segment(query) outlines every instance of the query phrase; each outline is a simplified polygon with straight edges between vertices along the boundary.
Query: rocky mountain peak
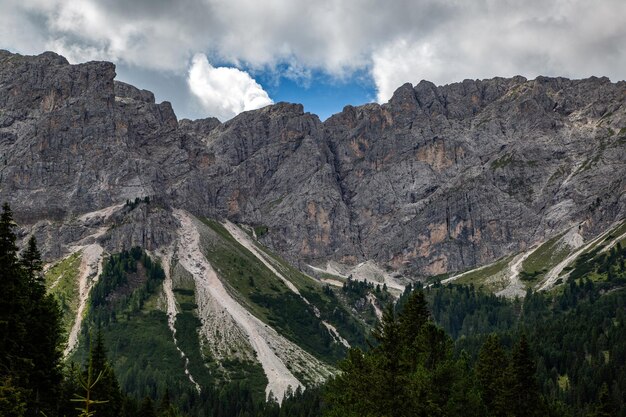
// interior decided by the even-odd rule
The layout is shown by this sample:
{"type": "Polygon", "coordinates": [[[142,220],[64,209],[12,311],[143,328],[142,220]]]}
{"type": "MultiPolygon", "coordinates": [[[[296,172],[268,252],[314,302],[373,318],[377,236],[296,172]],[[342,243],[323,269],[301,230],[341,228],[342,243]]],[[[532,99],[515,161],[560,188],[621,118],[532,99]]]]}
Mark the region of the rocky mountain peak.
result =
{"type": "Polygon", "coordinates": [[[489,263],[581,224],[581,233],[590,235],[626,215],[626,151],[626,83],[596,77],[583,80],[541,77],[531,81],[521,77],[465,81],[438,87],[428,81],[400,86],[386,105],[349,106],[323,123],[299,104],[281,103],[243,113],[223,124],[216,119],[178,121],[169,102],[155,103],[154,94],[115,80],[115,65],[101,62],[72,65],[52,52],[30,58],[2,51],[0,57],[0,200],[10,202],[23,221],[35,229],[47,254],[52,257],[85,233],[73,226],[54,233],[51,221],[69,225],[75,216],[149,196],[159,205],[129,217],[124,228],[108,231],[102,237],[111,250],[138,244],[159,247],[171,240],[174,221],[167,211],[177,207],[198,215],[253,225],[268,231],[260,237],[263,243],[301,265],[334,262],[352,266],[367,261],[414,276],[443,274],[489,263]]]}

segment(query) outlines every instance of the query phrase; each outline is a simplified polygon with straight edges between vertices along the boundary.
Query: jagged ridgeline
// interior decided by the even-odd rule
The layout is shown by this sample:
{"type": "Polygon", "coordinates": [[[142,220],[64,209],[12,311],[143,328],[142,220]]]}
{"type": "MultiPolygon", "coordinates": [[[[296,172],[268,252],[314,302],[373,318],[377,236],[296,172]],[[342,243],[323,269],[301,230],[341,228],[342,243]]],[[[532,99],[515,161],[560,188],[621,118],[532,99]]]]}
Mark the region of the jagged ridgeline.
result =
{"type": "MultiPolygon", "coordinates": [[[[328,261],[344,273],[363,262],[411,277],[444,274],[471,269],[526,250],[573,229],[586,243],[625,217],[626,137],[625,83],[594,77],[582,80],[540,77],[532,81],[522,77],[469,80],[440,87],[426,81],[400,86],[388,103],[350,106],[323,122],[296,104],[281,103],[241,114],[224,124],[214,119],[178,121],[169,103],[155,103],[153,94],[115,80],[115,65],[102,61],[70,66],[64,58],[50,52],[32,57],[0,52],[0,200],[9,202],[24,224],[34,227],[47,260],[65,256],[69,246],[99,230],[95,219],[82,215],[150,196],[164,211],[136,211],[123,220],[113,216],[119,227],[102,235],[110,252],[138,245],[150,250],[169,245],[177,236],[170,208],[180,208],[199,216],[257,227],[259,240],[296,265],[328,269],[328,261]]],[[[581,242],[577,237],[568,242],[575,245],[581,242]]]]}
{"type": "MultiPolygon", "coordinates": [[[[400,86],[388,103],[347,108],[323,122],[296,104],[281,103],[241,114],[224,124],[215,119],[178,121],[169,103],[156,103],[152,93],[115,80],[115,65],[103,61],[72,65],[55,53],[27,57],[0,50],[0,199],[13,207],[21,238],[36,236],[46,265],[45,285],[63,309],[60,324],[68,335],[64,358],[84,363],[91,349],[89,334],[101,329],[102,340],[123,390],[138,399],[168,397],[199,415],[213,409],[219,396],[257,400],[320,384],[336,375],[349,347],[367,347],[366,337],[385,311],[412,283],[472,285],[481,295],[455,308],[458,293],[439,291],[430,302],[437,323],[476,356],[487,332],[498,331],[509,347],[519,338],[520,312],[526,309],[516,297],[550,305],[540,319],[562,314],[552,304],[569,305],[577,287],[592,284],[587,302],[623,286],[623,249],[626,243],[626,83],[595,77],[583,80],[539,77],[533,81],[521,77],[472,80],[440,87],[426,81],[400,86]]],[[[567,402],[589,412],[599,400],[586,381],[603,381],[579,363],[551,356],[551,368],[539,370],[552,399],[565,401],[560,389],[573,383],[567,402]]],[[[616,408],[621,374],[604,380],[616,382],[607,389],[616,408]]],[[[590,365],[596,363],[606,349],[593,345],[590,365]]],[[[439,331],[432,331],[439,341],[450,343],[439,331]]]]}

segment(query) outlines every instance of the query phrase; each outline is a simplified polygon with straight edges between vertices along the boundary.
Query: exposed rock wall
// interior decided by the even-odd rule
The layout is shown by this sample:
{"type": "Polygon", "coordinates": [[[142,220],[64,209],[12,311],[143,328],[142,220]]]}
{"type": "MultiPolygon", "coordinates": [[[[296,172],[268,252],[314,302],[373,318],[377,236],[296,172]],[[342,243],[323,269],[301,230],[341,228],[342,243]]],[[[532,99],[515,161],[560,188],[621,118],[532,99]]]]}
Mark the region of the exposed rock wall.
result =
{"type": "Polygon", "coordinates": [[[581,234],[592,235],[616,220],[626,217],[626,83],[595,77],[583,80],[539,77],[529,81],[522,77],[471,81],[438,87],[428,82],[401,86],[388,103],[346,108],[323,123],[315,115],[304,113],[301,105],[282,103],[242,114],[223,124],[215,119],[178,122],[169,103],[155,104],[153,94],[114,80],[116,67],[103,61],[70,66],[65,59],[51,52],[29,58],[0,50],[0,200],[11,203],[23,224],[38,225],[33,230],[49,242],[45,253],[54,258],[67,245],[94,233],[77,224],[80,215],[150,195],[153,207],[125,208],[105,222],[104,234],[94,237],[112,249],[138,244],[156,247],[169,243],[176,233],[169,207],[183,208],[196,214],[269,227],[262,241],[297,262],[320,264],[329,259],[351,264],[367,260],[420,274],[438,274],[484,264],[581,223],[581,234]]]}

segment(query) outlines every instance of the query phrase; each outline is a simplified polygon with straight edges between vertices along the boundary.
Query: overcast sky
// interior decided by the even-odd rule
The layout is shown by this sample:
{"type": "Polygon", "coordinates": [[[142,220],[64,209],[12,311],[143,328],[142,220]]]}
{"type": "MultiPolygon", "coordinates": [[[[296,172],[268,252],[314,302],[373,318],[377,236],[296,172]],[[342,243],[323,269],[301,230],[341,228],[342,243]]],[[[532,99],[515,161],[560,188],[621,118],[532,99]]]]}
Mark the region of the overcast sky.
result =
{"type": "Polygon", "coordinates": [[[241,112],[284,100],[300,102],[323,119],[350,104],[356,105],[371,101],[386,102],[400,84],[428,79],[440,85],[467,79],[520,75],[532,78],[538,75],[563,76],[575,78],[606,75],[613,81],[626,79],[626,0],[315,0],[0,0],[0,48],[26,54],[37,54],[49,49],[61,54],[73,63],[95,60],[109,60],[117,64],[118,78],[154,92],[158,99],[171,101],[178,116],[193,118],[213,116],[226,120],[241,112]]]}

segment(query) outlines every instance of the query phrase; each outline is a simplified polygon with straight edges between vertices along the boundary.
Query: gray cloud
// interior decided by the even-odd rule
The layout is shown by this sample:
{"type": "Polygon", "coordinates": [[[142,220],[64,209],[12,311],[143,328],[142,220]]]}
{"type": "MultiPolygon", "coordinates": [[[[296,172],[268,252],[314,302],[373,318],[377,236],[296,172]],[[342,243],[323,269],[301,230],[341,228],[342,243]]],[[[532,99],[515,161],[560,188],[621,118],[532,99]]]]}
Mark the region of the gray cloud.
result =
{"type": "Polygon", "coordinates": [[[521,74],[530,77],[541,74],[577,77],[605,74],[614,80],[626,77],[626,3],[622,0],[528,0],[523,2],[506,0],[396,0],[320,0],[316,2],[289,0],[191,0],[174,2],[165,0],[0,0],[4,12],[0,16],[0,46],[28,54],[52,48],[74,62],[92,59],[108,59],[126,66],[173,73],[184,78],[196,53],[206,54],[211,62],[219,62],[261,70],[288,68],[284,76],[306,81],[312,70],[322,70],[337,78],[349,77],[357,70],[369,70],[378,90],[378,100],[385,101],[397,86],[407,81],[416,82],[425,78],[441,84],[465,79],[521,74]]]}

